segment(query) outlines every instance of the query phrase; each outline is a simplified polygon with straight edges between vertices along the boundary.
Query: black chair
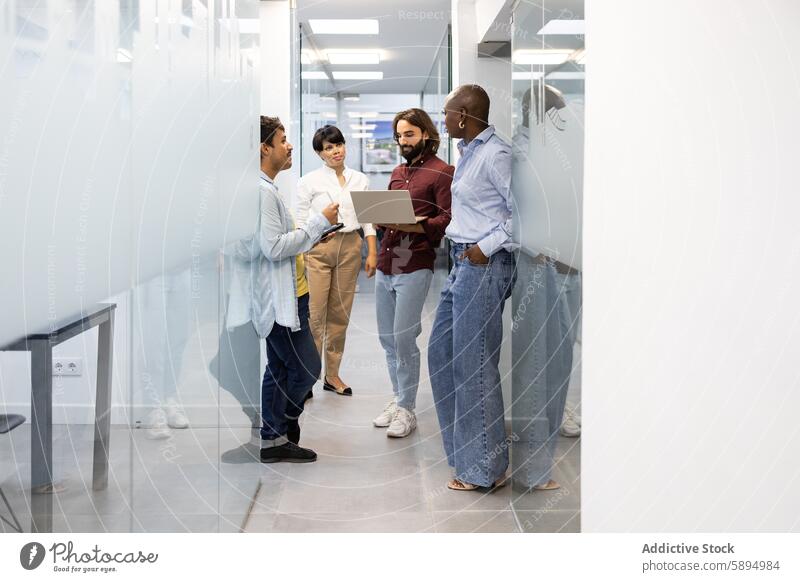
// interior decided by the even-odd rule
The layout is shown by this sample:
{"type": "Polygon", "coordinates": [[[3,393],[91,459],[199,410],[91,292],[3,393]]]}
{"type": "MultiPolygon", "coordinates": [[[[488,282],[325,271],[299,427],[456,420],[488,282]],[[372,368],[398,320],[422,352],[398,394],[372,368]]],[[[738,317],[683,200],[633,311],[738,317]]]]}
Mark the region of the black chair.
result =
{"type": "MultiPolygon", "coordinates": [[[[12,414],[8,415],[2,414],[0,417],[0,434],[4,434],[9,432],[24,423],[26,419],[23,415],[12,414]]],[[[13,523],[1,515],[0,518],[6,523],[20,533],[24,532],[12,509],[1,487],[0,488],[0,495],[14,522],[13,523]]]]}

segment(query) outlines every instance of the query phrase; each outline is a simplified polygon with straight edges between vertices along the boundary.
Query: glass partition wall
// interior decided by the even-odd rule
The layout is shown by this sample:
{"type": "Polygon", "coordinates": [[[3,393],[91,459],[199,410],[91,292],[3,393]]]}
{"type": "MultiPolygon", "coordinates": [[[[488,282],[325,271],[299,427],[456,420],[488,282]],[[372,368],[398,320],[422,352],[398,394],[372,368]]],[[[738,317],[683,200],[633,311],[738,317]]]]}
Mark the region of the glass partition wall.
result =
{"type": "Polygon", "coordinates": [[[517,2],[513,10],[512,50],[514,119],[512,192],[514,203],[514,236],[520,247],[517,260],[518,276],[512,299],[512,431],[513,507],[522,531],[580,531],[580,374],[581,250],[583,153],[584,69],[583,0],[545,0],[536,4],[527,1],[517,2]]]}
{"type": "MultiPolygon", "coordinates": [[[[238,235],[255,232],[257,209],[258,34],[244,30],[243,23],[258,19],[259,3],[252,0],[169,2],[47,0],[13,2],[0,11],[0,43],[15,64],[0,76],[4,88],[0,103],[38,94],[53,101],[17,106],[16,124],[33,137],[50,132],[60,152],[42,152],[42,159],[63,163],[59,187],[36,189],[63,198],[57,221],[46,218],[43,222],[63,225],[51,235],[53,254],[67,248],[57,262],[81,271],[74,285],[59,271],[53,271],[53,309],[62,317],[74,312],[64,299],[103,297],[116,305],[107,486],[92,479],[98,466],[94,437],[97,330],[88,331],[55,347],[53,357],[77,361],[83,372],[53,377],[52,483],[31,487],[31,427],[29,422],[2,436],[0,487],[23,531],[84,532],[239,531],[259,483],[257,461],[244,464],[260,388],[259,342],[250,326],[242,326],[231,297],[241,283],[242,270],[234,255],[238,235]],[[91,286],[106,285],[99,293],[89,292],[91,286]]],[[[18,412],[30,420],[30,365],[24,353],[0,352],[0,396],[5,412],[18,412]]],[[[15,147],[26,152],[29,136],[19,133],[15,147]]],[[[23,194],[13,171],[6,185],[23,194]]],[[[33,246],[19,253],[32,265],[33,246]]],[[[28,169],[32,157],[11,166],[28,169]]],[[[0,520],[0,531],[12,531],[9,523],[0,520]]],[[[59,206],[40,202],[39,208],[59,206]]]]}

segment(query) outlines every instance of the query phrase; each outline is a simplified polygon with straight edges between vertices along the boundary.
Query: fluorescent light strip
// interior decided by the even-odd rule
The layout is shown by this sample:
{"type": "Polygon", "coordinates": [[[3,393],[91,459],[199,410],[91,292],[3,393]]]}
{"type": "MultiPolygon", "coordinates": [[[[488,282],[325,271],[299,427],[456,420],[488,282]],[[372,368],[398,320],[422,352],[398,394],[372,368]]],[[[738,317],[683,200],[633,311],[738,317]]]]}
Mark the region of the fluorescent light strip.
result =
{"type": "Polygon", "coordinates": [[[383,79],[383,72],[379,71],[333,71],[332,75],[335,80],[379,80],[383,79]]]}
{"type": "Polygon", "coordinates": [[[363,118],[373,118],[377,117],[378,113],[376,112],[348,112],[348,117],[352,119],[363,118]]]}
{"type": "Polygon", "coordinates": [[[353,133],[352,132],[351,137],[355,139],[368,139],[373,138],[374,133],[363,132],[365,133],[353,133]]]}
{"type": "Polygon", "coordinates": [[[352,130],[359,131],[372,131],[378,127],[374,124],[351,124],[350,126],[352,130]]]}
{"type": "Polygon", "coordinates": [[[333,65],[375,65],[380,63],[381,56],[379,51],[335,50],[324,51],[328,62],[333,65]]]}
{"type": "Polygon", "coordinates": [[[556,65],[565,62],[573,52],[572,50],[515,50],[512,60],[514,64],[529,65],[556,65]]]}
{"type": "Polygon", "coordinates": [[[328,75],[323,71],[303,71],[301,74],[301,78],[307,80],[329,80],[328,75]]]}
{"type": "Polygon", "coordinates": [[[311,19],[308,21],[313,34],[359,35],[375,35],[379,34],[379,21],[374,19],[311,19]]]}
{"type": "Polygon", "coordinates": [[[585,35],[585,21],[582,19],[570,20],[554,19],[549,21],[538,31],[537,35],[585,35]]]}

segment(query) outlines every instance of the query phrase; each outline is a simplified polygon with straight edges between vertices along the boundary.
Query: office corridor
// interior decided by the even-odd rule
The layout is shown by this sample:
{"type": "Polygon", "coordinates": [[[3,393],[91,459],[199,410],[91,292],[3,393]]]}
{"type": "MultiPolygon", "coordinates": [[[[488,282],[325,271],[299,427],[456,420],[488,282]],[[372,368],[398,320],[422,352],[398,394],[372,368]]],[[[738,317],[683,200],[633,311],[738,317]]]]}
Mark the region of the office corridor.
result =
{"type": "Polygon", "coordinates": [[[302,426],[301,443],[315,450],[319,456],[317,463],[264,465],[258,494],[243,528],[251,532],[491,532],[548,531],[579,532],[580,524],[579,439],[561,438],[555,476],[563,489],[546,492],[522,492],[513,490],[511,483],[491,493],[449,491],[445,485],[451,476],[442,448],[425,359],[427,340],[445,274],[443,264],[437,271],[423,313],[423,332],[418,342],[423,352],[421,379],[417,405],[418,429],[405,439],[391,439],[371,422],[390,397],[391,390],[376,332],[372,283],[362,277],[354,307],[341,374],[355,389],[352,399],[321,390],[321,383],[315,387],[315,397],[307,403],[302,426]]]}

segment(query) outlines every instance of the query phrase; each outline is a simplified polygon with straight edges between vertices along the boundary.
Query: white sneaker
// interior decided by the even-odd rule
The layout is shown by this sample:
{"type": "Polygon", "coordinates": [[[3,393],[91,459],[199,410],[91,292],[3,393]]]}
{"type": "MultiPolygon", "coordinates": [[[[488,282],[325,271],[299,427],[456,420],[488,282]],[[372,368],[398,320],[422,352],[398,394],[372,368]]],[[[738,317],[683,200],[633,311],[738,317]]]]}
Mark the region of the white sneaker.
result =
{"type": "Polygon", "coordinates": [[[157,408],[152,411],[148,416],[147,423],[148,428],[147,433],[148,438],[153,440],[170,438],[171,434],[171,431],[167,423],[167,416],[163,409],[157,408]]]}
{"type": "Polygon", "coordinates": [[[581,433],[581,421],[580,416],[577,415],[574,410],[568,407],[565,407],[563,421],[560,430],[560,434],[565,437],[578,437],[581,433]]]}
{"type": "Polygon", "coordinates": [[[382,413],[377,416],[373,421],[374,426],[379,427],[388,427],[395,415],[397,408],[396,400],[393,399],[387,404],[382,413]]]}
{"type": "Polygon", "coordinates": [[[167,422],[169,427],[177,429],[183,429],[188,428],[189,424],[187,417],[175,399],[171,398],[167,399],[166,408],[167,422]]]}
{"type": "Polygon", "coordinates": [[[387,436],[389,437],[400,438],[408,436],[416,428],[417,424],[416,418],[413,412],[398,406],[390,424],[387,430],[387,436]]]}

